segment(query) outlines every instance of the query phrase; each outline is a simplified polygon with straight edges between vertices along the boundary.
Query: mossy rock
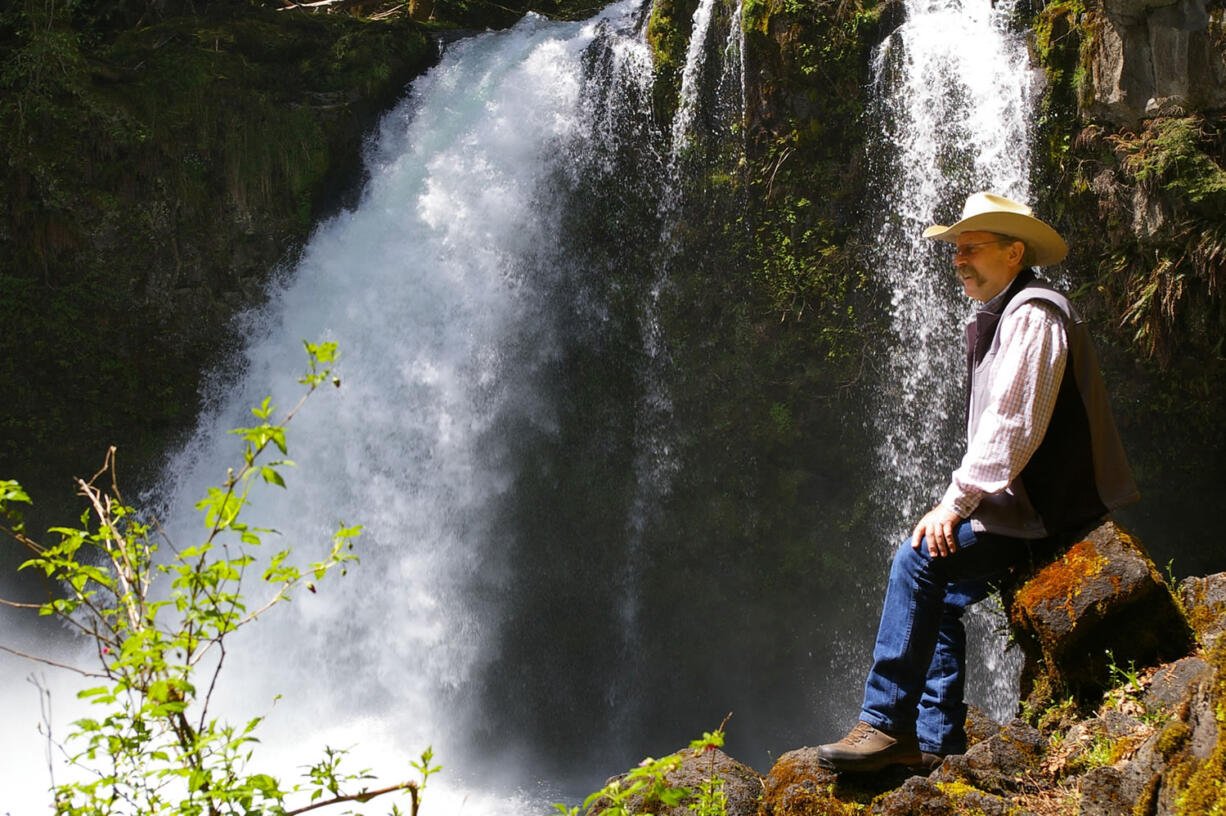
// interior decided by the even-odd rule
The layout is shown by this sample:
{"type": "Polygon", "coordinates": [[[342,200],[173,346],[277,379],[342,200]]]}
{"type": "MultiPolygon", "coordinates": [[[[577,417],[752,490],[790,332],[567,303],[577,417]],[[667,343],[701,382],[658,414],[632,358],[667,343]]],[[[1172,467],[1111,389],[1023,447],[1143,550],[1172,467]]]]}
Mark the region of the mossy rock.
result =
{"type": "Polygon", "coordinates": [[[1050,560],[1022,576],[1005,589],[1006,608],[1012,633],[1027,655],[1021,684],[1024,697],[1038,689],[1065,690],[1085,700],[1110,687],[1112,667],[1139,669],[1188,655],[1194,645],[1190,626],[1166,584],[1140,543],[1113,523],[1106,522],[1050,560]]]}

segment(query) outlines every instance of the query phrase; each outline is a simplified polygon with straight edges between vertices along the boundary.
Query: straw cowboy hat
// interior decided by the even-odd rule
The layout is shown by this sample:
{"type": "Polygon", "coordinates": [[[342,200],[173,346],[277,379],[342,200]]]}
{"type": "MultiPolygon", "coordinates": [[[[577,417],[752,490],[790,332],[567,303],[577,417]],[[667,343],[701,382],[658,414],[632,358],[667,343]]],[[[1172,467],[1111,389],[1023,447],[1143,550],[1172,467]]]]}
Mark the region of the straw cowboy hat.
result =
{"type": "Polygon", "coordinates": [[[977,192],[968,197],[964,206],[961,220],[950,226],[934,225],[924,230],[923,237],[955,242],[958,235],[965,232],[980,231],[995,233],[1024,241],[1028,249],[1026,260],[1027,265],[1045,266],[1059,263],[1067,255],[1068,245],[1051,226],[1032,216],[1030,207],[1000,196],[984,192],[977,192]]]}

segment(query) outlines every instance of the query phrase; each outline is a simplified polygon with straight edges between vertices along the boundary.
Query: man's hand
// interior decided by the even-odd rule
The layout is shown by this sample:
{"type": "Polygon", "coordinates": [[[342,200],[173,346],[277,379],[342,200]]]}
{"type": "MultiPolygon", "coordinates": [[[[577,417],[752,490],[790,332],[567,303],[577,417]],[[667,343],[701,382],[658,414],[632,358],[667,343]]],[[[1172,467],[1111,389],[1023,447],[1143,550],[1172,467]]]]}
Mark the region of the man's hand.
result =
{"type": "Polygon", "coordinates": [[[953,531],[954,526],[963,519],[956,512],[939,504],[927,513],[917,524],[913,530],[911,546],[918,549],[922,540],[926,538],[929,555],[934,558],[948,556],[955,552],[957,547],[953,531]]]}

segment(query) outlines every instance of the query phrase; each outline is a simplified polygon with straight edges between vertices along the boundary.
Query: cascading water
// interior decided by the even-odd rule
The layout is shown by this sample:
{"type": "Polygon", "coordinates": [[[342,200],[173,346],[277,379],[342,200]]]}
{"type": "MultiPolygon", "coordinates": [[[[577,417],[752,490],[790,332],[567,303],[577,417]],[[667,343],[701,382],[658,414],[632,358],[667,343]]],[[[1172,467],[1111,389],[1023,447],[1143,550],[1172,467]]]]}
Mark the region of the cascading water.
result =
{"type": "MultiPolygon", "coordinates": [[[[632,98],[651,73],[639,30],[641,2],[618,3],[587,24],[552,23],[531,14],[513,30],[458,42],[385,121],[368,162],[371,178],[359,207],[320,226],[298,265],[264,310],[247,319],[248,344],[237,374],[217,378],[237,385],[209,411],[194,440],[168,463],[158,497],[171,540],[185,543],[199,536],[199,516],[181,515],[234,464],[237,449],[225,429],[249,423],[248,408],[270,393],[278,406],[293,404],[303,363],[302,339],[339,342],[343,388],[318,395],[290,428],[291,452],[298,466],[284,495],[265,490],[254,500],[247,523],[272,528],[307,562],[340,519],[363,524],[362,564],[301,602],[285,607],[237,637],[212,705],[236,722],[267,712],[265,759],[290,779],[326,745],[357,745],[354,763],[392,779],[403,778],[416,754],[432,743],[452,779],[430,780],[438,812],[484,812],[523,812],[534,805],[483,800],[462,759],[468,735],[482,731],[479,677],[499,651],[498,615],[514,579],[509,535],[495,527],[507,514],[505,498],[517,476],[513,456],[517,440],[548,437],[558,431],[556,374],[569,321],[598,320],[558,245],[569,175],[583,174],[573,163],[616,152],[627,120],[603,121],[585,81],[632,98]],[[288,699],[268,712],[278,692],[288,699]]],[[[4,769],[38,781],[46,772],[17,763],[4,769]]],[[[46,786],[36,782],[28,793],[33,813],[46,786]]],[[[20,717],[21,726],[33,735],[37,717],[20,717]]],[[[515,734],[500,741],[513,754],[515,734]]]]}
{"type": "MultiPolygon", "coordinates": [[[[647,9],[641,0],[628,0],[583,24],[549,22],[531,15],[512,30],[455,43],[384,123],[367,161],[371,179],[357,208],[321,225],[266,307],[244,321],[247,346],[240,361],[216,375],[212,393],[227,395],[210,407],[193,440],[171,459],[153,496],[171,540],[186,543],[199,535],[199,516],[184,512],[233,465],[238,449],[226,429],[249,423],[248,408],[270,394],[284,408],[297,398],[303,339],[340,344],[342,389],[318,394],[291,426],[289,490],[259,493],[247,523],[274,528],[309,561],[340,521],[364,524],[360,565],[236,637],[212,706],[235,722],[266,713],[260,765],[291,779],[326,746],[355,746],[353,761],[389,780],[403,778],[409,761],[430,744],[447,770],[429,784],[437,812],[544,812],[544,801],[583,793],[611,767],[643,756],[644,690],[635,651],[640,632],[640,571],[648,521],[676,466],[669,449],[667,365],[655,309],[671,256],[681,143],[717,119],[701,66],[725,78],[739,74],[739,38],[730,28],[723,60],[705,60],[705,44],[690,50],[685,93],[690,124],[671,139],[651,115],[652,62],[642,31],[647,9]]],[[[44,799],[45,770],[19,750],[2,770],[34,811],[44,799]]],[[[55,683],[55,700],[64,710],[72,682],[55,683]]],[[[37,715],[7,717],[34,735],[37,715]]],[[[56,710],[57,734],[76,711],[56,710]]]]}
{"type": "MultiPolygon", "coordinates": [[[[961,328],[973,307],[956,286],[947,246],[919,236],[932,223],[953,223],[967,194],[983,189],[1023,201],[1028,200],[1030,125],[1033,107],[1032,75],[1024,40],[1008,26],[1013,4],[944,0],[908,0],[906,22],[880,45],[874,57],[873,102],[868,115],[881,136],[869,151],[875,194],[869,198],[876,213],[869,238],[874,273],[891,295],[893,339],[886,361],[875,422],[881,442],[878,452],[882,472],[879,497],[884,516],[893,520],[886,537],[892,547],[935,502],[960,458],[963,444],[964,355],[961,328]]],[[[1000,717],[1015,696],[1008,679],[1017,675],[992,661],[999,648],[988,650],[988,672],[971,676],[972,686],[990,683],[989,704],[1000,717]]],[[[970,621],[979,641],[991,637],[988,616],[976,607],[970,621]]]]}

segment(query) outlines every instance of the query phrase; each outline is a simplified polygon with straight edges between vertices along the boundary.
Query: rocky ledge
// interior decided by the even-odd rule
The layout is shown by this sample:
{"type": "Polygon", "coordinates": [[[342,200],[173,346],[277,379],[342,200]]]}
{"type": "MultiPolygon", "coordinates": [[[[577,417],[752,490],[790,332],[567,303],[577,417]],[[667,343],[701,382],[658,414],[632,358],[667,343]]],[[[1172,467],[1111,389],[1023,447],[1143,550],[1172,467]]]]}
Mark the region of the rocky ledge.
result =
{"type": "MultiPolygon", "coordinates": [[[[1019,639],[1036,644],[1036,630],[1046,638],[1042,649],[1026,652],[1030,691],[1011,723],[995,723],[973,708],[967,724],[971,744],[966,754],[949,756],[926,777],[901,770],[870,775],[837,775],[816,765],[816,748],[804,747],[782,755],[765,776],[724,754],[684,756],[680,769],[668,777],[669,784],[698,790],[698,781],[712,774],[724,780],[728,816],[1175,816],[1226,813],[1226,610],[1226,573],[1187,579],[1174,591],[1151,595],[1151,584],[1165,585],[1137,542],[1112,525],[1105,525],[1057,559],[1021,579],[1012,595],[1011,624],[1019,639]],[[1018,598],[1028,598],[1033,619],[1048,621],[1020,632],[1018,598]],[[1096,659],[1099,654],[1118,646],[1132,646],[1127,664],[1096,659]],[[1089,663],[1061,647],[1061,637],[1078,639],[1078,655],[1096,655],[1089,663]],[[1156,627],[1144,623],[1147,608],[1171,636],[1153,638],[1156,627]],[[1069,619],[1056,627],[1051,610],[1058,607],[1069,619]],[[1104,674],[1099,682],[1086,681],[1095,666],[1104,674]],[[1072,675],[1050,661],[1076,665],[1072,675]],[[1047,588],[1046,614],[1036,599],[1047,588]],[[1185,625],[1195,640],[1178,640],[1185,625]],[[1187,653],[1170,658],[1172,647],[1187,653]]],[[[680,816],[692,813],[693,797],[671,807],[639,799],[625,812],[680,816]]],[[[604,806],[597,800],[590,812],[600,813],[604,806]]]]}

